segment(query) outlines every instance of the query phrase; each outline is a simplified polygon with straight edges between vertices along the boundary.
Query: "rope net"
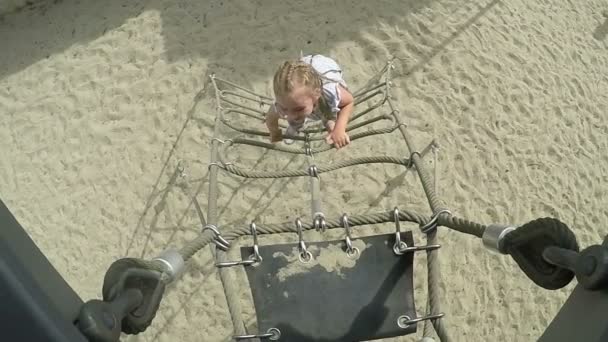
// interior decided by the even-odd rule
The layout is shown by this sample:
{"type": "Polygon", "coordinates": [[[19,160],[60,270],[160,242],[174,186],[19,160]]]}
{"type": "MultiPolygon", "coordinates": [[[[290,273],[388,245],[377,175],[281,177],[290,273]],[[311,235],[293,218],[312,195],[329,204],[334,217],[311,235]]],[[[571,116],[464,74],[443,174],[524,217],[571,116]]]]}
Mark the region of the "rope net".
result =
{"type": "MultiPolygon", "coordinates": [[[[242,127],[233,118],[248,118],[263,122],[268,108],[273,102],[271,98],[212,75],[211,83],[215,92],[216,116],[209,167],[209,183],[207,216],[202,233],[179,250],[185,262],[207,245],[216,259],[216,265],[228,263],[226,251],[232,240],[252,233],[249,226],[218,227],[218,170],[246,178],[274,178],[309,177],[311,221],[302,221],[302,230],[315,229],[319,230],[340,228],[344,227],[339,217],[326,217],[322,210],[320,180],[322,174],[357,165],[376,164],[381,163],[399,165],[406,169],[415,168],[432,212],[430,217],[400,208],[396,219],[394,211],[388,211],[348,216],[348,226],[353,227],[398,221],[418,223],[426,236],[428,245],[437,245],[437,227],[442,226],[481,238],[486,226],[452,216],[436,193],[435,180],[428,171],[422,161],[427,151],[417,150],[406,125],[402,122],[391,96],[391,76],[394,65],[392,59],[360,89],[353,92],[356,108],[347,127],[351,141],[369,138],[379,135],[399,131],[409,149],[408,158],[372,155],[354,158],[328,165],[317,165],[314,156],[329,151],[334,147],[324,143],[321,147],[313,147],[314,143],[324,140],[322,125],[313,125],[303,130],[301,136],[288,137],[294,141],[294,145],[274,144],[267,142],[268,132],[242,127]],[[277,171],[252,171],[230,162],[229,153],[239,145],[246,145],[280,152],[286,154],[306,155],[307,167],[277,171]],[[219,132],[224,126],[239,136],[224,140],[219,138],[219,132]],[[385,123],[384,128],[374,128],[370,125],[385,123]],[[381,107],[388,107],[388,112],[379,113],[381,107]]],[[[440,275],[438,253],[437,249],[427,249],[428,282],[427,317],[436,317],[425,321],[424,337],[431,337],[434,329],[441,341],[450,341],[445,325],[438,317],[442,317],[439,290],[440,275]]],[[[234,275],[230,268],[220,267],[219,271],[236,336],[247,336],[234,275]]],[[[256,225],[257,234],[268,234],[298,232],[293,222],[276,224],[256,225]]],[[[151,263],[149,267],[162,271],[162,265],[151,263]]]]}

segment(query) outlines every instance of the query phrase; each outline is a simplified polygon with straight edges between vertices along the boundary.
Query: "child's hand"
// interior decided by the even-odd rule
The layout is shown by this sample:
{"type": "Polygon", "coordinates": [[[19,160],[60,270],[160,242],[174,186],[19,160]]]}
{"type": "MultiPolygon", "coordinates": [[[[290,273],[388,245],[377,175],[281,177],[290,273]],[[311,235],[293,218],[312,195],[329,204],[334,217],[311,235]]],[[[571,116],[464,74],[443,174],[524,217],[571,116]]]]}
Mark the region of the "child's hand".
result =
{"type": "Polygon", "coordinates": [[[270,139],[272,143],[274,143],[282,141],[282,132],[279,128],[278,130],[271,130],[270,133],[270,139]]]}
{"type": "Polygon", "coordinates": [[[332,144],[333,143],[337,149],[344,147],[350,143],[350,139],[347,133],[343,130],[338,129],[334,129],[332,132],[327,135],[326,139],[325,139],[328,144],[332,144]]]}

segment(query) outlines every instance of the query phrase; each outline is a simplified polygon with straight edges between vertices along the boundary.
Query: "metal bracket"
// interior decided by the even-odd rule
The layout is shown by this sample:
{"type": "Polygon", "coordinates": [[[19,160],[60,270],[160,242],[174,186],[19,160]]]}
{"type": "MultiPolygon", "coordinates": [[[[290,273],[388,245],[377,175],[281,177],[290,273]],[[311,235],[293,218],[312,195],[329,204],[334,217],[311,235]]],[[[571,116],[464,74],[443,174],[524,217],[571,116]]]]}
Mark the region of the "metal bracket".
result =
{"type": "Polygon", "coordinates": [[[432,315],[420,317],[415,319],[411,319],[409,316],[405,315],[398,317],[397,322],[398,326],[403,329],[407,328],[413,324],[424,321],[429,320],[433,320],[442,318],[445,315],[443,313],[432,315]]]}
{"type": "Polygon", "coordinates": [[[216,226],[211,224],[206,224],[202,230],[203,233],[206,230],[211,230],[214,234],[214,242],[217,246],[218,247],[223,250],[226,251],[230,248],[230,243],[221,236],[221,234],[216,226]]]}
{"type": "Polygon", "coordinates": [[[262,334],[239,335],[236,335],[232,337],[236,340],[244,340],[256,338],[274,340],[279,340],[281,336],[281,333],[279,329],[275,328],[270,328],[266,333],[262,334]]]}
{"type": "Polygon", "coordinates": [[[215,266],[219,268],[224,267],[229,267],[241,265],[247,266],[256,264],[257,263],[262,262],[262,258],[259,252],[259,248],[258,243],[256,226],[253,221],[250,225],[251,234],[253,238],[253,246],[254,252],[249,258],[245,260],[224,262],[216,263],[215,266]]]}

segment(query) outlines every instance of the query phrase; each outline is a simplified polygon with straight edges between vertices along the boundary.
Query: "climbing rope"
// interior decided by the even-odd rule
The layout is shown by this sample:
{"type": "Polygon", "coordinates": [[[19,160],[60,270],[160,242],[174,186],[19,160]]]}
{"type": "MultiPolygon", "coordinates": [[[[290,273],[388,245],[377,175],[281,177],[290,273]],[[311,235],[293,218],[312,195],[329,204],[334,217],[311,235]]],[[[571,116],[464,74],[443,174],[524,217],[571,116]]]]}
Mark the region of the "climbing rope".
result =
{"type": "MultiPolygon", "coordinates": [[[[336,163],[332,165],[324,166],[316,166],[316,173],[319,174],[328,172],[351,166],[366,164],[375,164],[379,163],[390,164],[395,164],[407,166],[411,162],[406,158],[397,158],[391,157],[380,156],[376,157],[362,157],[336,163]]],[[[309,168],[305,170],[290,170],[269,172],[267,171],[247,171],[231,164],[224,164],[223,169],[233,174],[247,178],[276,178],[299,177],[311,175],[311,169],[309,168]]]]}
{"type": "MultiPolygon", "coordinates": [[[[426,168],[422,162],[420,154],[413,144],[413,140],[410,135],[405,125],[401,123],[398,115],[399,111],[394,107],[390,93],[390,88],[391,82],[387,81],[385,90],[387,98],[387,103],[394,114],[395,120],[411,153],[412,162],[415,166],[431,208],[434,214],[440,215],[445,209],[434,190],[434,184],[435,180],[431,183],[431,178],[426,168]]],[[[441,312],[440,293],[439,285],[441,276],[440,271],[439,256],[437,250],[427,250],[428,288],[428,309],[427,316],[432,316],[441,312]]],[[[446,342],[450,339],[442,319],[430,321],[434,327],[440,341],[446,342]]],[[[427,244],[437,244],[437,230],[434,229],[427,232],[427,244]]],[[[431,337],[430,322],[425,320],[424,337],[431,337]]],[[[394,68],[392,61],[389,61],[389,65],[387,69],[387,80],[390,80],[391,72],[394,68]]]]}
{"type": "MultiPolygon", "coordinates": [[[[253,146],[261,147],[266,149],[295,154],[306,154],[306,150],[303,148],[292,147],[269,143],[261,141],[241,138],[227,140],[228,146],[242,144],[253,146]]],[[[382,129],[374,129],[364,132],[355,133],[350,136],[350,142],[369,136],[391,133],[399,127],[395,125],[382,129]]],[[[333,146],[325,144],[322,148],[312,149],[313,153],[322,153],[333,149],[333,146]]],[[[302,140],[305,138],[299,137],[293,137],[292,140],[302,140]]]]}

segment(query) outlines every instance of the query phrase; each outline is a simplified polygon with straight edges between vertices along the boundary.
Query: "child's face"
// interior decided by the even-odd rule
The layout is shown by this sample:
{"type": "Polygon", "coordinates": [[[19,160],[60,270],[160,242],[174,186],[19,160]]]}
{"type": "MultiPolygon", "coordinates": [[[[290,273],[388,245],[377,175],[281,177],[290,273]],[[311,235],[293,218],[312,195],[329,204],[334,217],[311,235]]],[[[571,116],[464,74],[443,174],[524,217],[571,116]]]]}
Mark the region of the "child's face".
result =
{"type": "Polygon", "coordinates": [[[319,91],[314,91],[308,87],[304,86],[297,86],[292,91],[281,98],[277,98],[277,108],[289,121],[300,124],[313,112],[314,107],[320,96],[319,91]]]}

